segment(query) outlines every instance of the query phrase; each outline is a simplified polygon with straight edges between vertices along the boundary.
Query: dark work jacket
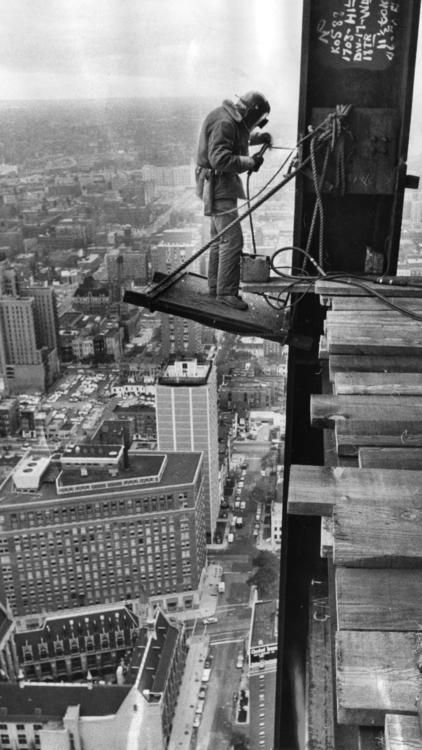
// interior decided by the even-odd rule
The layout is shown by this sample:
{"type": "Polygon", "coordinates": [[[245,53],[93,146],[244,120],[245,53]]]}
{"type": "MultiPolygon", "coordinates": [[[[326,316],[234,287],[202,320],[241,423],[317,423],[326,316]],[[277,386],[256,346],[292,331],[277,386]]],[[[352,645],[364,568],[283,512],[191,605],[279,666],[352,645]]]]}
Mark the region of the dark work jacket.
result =
{"type": "Polygon", "coordinates": [[[238,198],[245,198],[245,192],[239,174],[252,169],[254,165],[252,158],[248,156],[249,131],[243,122],[241,115],[232,102],[225,100],[221,106],[211,111],[205,119],[200,131],[197,158],[198,167],[214,170],[214,177],[213,200],[234,200],[238,198]]]}

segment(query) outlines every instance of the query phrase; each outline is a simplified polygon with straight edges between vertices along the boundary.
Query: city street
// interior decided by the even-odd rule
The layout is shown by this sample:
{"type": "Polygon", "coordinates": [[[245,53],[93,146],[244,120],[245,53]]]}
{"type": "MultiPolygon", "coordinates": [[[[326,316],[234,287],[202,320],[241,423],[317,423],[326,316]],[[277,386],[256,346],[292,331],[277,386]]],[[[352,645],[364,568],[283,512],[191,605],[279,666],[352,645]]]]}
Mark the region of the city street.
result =
{"type": "Polygon", "coordinates": [[[197,735],[196,750],[225,750],[229,747],[233,724],[235,717],[235,702],[232,695],[239,692],[242,670],[235,667],[236,659],[242,644],[241,640],[234,639],[219,645],[211,645],[210,652],[213,658],[211,676],[208,687],[203,716],[197,735]]]}

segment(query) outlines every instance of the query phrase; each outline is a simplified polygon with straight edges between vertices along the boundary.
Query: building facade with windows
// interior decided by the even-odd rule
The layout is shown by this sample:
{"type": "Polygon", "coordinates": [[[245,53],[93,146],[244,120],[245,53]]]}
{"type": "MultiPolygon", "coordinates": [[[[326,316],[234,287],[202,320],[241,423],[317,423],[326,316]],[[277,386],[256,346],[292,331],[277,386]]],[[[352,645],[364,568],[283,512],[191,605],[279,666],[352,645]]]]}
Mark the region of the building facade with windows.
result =
{"type": "Polygon", "coordinates": [[[159,450],[202,451],[204,456],[203,470],[204,476],[204,498],[205,502],[207,535],[210,542],[215,528],[219,510],[218,457],[218,425],[216,368],[211,360],[200,361],[195,358],[187,360],[179,359],[169,362],[157,380],[156,393],[157,438],[159,450]]]}
{"type": "Polygon", "coordinates": [[[5,750],[28,748],[44,750],[126,750],[130,747],[140,750],[164,750],[168,745],[187,652],[184,626],[169,620],[158,607],[153,613],[147,606],[138,616],[127,607],[75,610],[62,617],[46,618],[40,629],[23,631],[14,635],[14,649],[24,661],[24,671],[30,671],[31,681],[27,680],[21,670],[14,680],[1,682],[0,709],[0,747],[5,750]],[[95,665],[87,671],[87,660],[97,658],[98,654],[109,673],[108,679],[100,681],[91,673],[99,673],[95,665]],[[58,663],[68,660],[79,661],[78,667],[60,673],[58,663]],[[81,671],[85,679],[80,681],[81,671]],[[94,649],[87,648],[91,642],[94,649]]]}
{"type": "Polygon", "coordinates": [[[67,449],[57,459],[29,451],[1,484],[0,519],[0,600],[7,600],[14,616],[86,605],[136,599],[143,592],[166,610],[172,611],[195,605],[206,556],[205,520],[203,486],[202,453],[147,453],[136,450],[126,451],[122,445],[83,445],[67,449]]]}

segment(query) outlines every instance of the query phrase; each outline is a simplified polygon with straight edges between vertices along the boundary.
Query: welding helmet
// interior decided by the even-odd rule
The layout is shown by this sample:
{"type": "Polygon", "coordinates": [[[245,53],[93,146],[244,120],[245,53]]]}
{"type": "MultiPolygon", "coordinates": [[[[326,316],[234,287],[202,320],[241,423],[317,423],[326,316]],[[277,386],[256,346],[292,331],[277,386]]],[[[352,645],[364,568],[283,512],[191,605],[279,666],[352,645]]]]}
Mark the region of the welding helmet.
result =
{"type": "Polygon", "coordinates": [[[270,104],[264,95],[257,91],[250,91],[239,97],[239,101],[238,106],[239,110],[242,114],[242,119],[250,130],[256,127],[262,128],[267,124],[268,120],[267,116],[270,112],[270,104]]]}

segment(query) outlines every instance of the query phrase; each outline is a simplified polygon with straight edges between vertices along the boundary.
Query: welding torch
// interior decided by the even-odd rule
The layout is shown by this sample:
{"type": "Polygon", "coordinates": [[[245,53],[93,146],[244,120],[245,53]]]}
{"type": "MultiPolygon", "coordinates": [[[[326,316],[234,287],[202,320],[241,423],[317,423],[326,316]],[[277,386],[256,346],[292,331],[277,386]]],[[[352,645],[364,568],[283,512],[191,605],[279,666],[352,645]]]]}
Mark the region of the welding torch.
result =
{"type": "MultiPolygon", "coordinates": [[[[266,151],[270,148],[271,148],[271,143],[264,143],[261,147],[259,151],[254,154],[253,154],[252,158],[257,157],[258,157],[259,160],[262,159],[266,151]]],[[[253,169],[248,171],[248,175],[250,175],[258,169],[253,169]]],[[[262,165],[262,160],[258,168],[262,165]]]]}

